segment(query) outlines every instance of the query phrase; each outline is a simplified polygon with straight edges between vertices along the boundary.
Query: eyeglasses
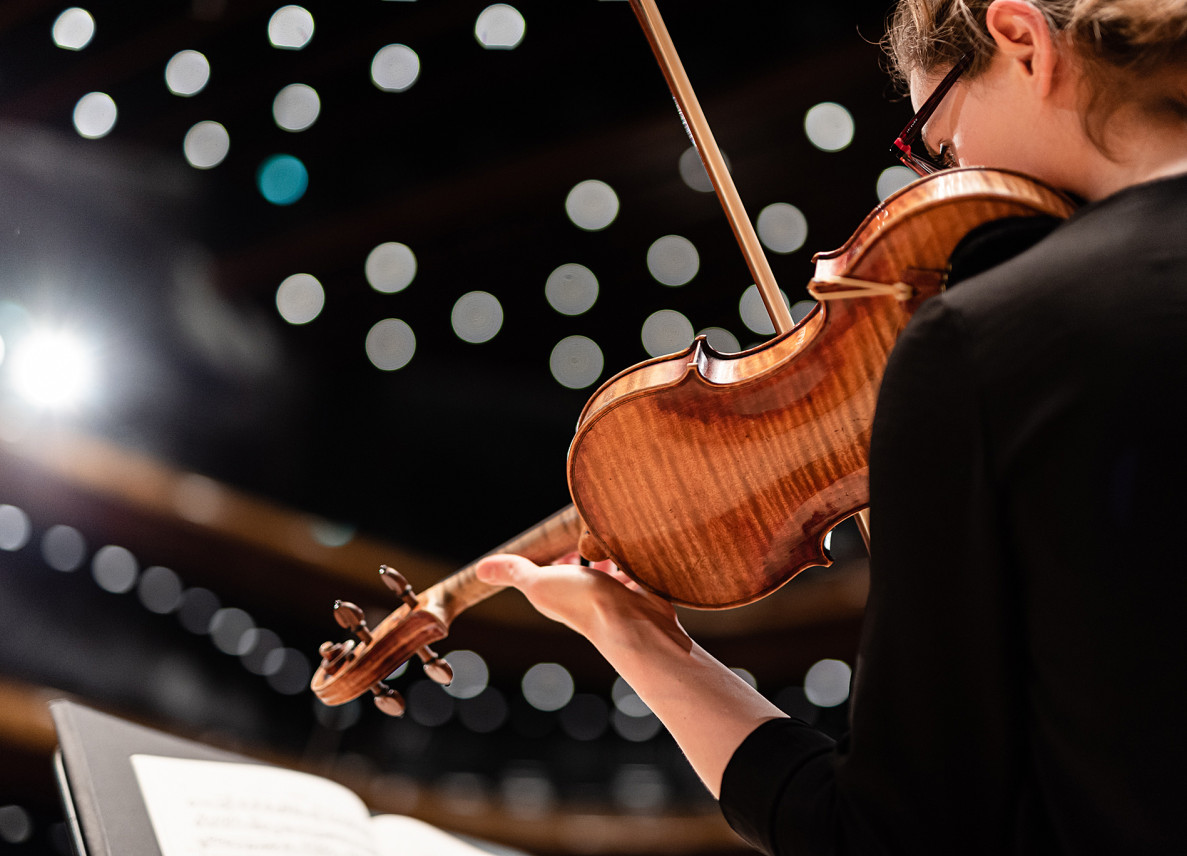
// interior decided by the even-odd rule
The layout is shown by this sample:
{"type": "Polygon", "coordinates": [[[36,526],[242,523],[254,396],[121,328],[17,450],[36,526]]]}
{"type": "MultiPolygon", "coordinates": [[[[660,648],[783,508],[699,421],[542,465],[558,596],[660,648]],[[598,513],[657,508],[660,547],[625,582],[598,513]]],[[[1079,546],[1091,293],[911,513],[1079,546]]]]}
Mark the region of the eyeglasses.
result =
{"type": "Polygon", "coordinates": [[[926,123],[934,113],[947,93],[972,62],[974,55],[970,52],[965,54],[957,61],[894,141],[890,151],[904,164],[920,176],[926,176],[949,167],[938,161],[928,152],[922,138],[922,132],[926,123]],[[917,143],[920,151],[915,153],[912,147],[917,143]]]}

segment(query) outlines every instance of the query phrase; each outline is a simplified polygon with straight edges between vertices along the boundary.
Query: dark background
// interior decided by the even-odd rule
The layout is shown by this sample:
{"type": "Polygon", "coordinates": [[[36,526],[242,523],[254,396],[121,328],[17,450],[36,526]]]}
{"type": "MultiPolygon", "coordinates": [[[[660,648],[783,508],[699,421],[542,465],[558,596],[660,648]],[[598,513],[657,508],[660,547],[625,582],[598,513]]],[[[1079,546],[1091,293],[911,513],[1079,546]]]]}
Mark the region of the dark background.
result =
{"type": "MultiPolygon", "coordinates": [[[[560,338],[581,333],[601,344],[606,377],[646,357],[638,335],[644,318],[659,308],[679,308],[697,327],[721,326],[753,345],[737,316],[737,300],[751,280],[715,196],[692,191],[675,169],[688,142],[646,42],[626,2],[523,2],[527,36],[515,50],[484,50],[471,32],[483,2],[308,3],[317,30],[304,50],[272,49],[265,29],[276,4],[240,3],[98,3],[90,7],[98,22],[94,42],[76,53],[55,47],[48,37],[58,6],[12,2],[0,14],[0,114],[8,130],[3,246],[5,295],[103,341],[102,393],[96,405],[74,418],[87,429],[251,491],[457,559],[469,559],[566,502],[562,464],[578,411],[593,389],[566,391],[548,373],[548,354],[560,338]],[[543,299],[546,275],[566,261],[590,266],[602,286],[596,307],[580,317],[561,317],[543,299]],[[506,313],[502,331],[488,344],[466,344],[449,330],[449,312],[457,298],[472,289],[494,293],[506,313]],[[701,271],[689,285],[673,289],[652,281],[643,262],[651,241],[673,232],[691,239],[701,256],[701,271]],[[405,369],[388,373],[373,368],[362,351],[366,331],[385,317],[400,317],[417,331],[417,354],[405,369]],[[607,230],[583,233],[563,213],[567,191],[589,177],[607,182],[618,193],[622,212],[607,230]],[[417,255],[419,275],[403,293],[380,294],[362,276],[366,254],[384,240],[406,243],[417,255]],[[272,206],[255,190],[254,171],[276,152],[299,156],[311,173],[307,194],[292,206],[272,206]],[[294,328],[280,320],[273,302],[280,281],[298,271],[315,275],[328,291],[325,311],[309,325],[294,328]],[[422,77],[404,93],[385,93],[369,82],[369,61],[379,46],[408,44],[421,55],[422,77]],[[272,123],[271,99],[292,81],[317,88],[323,111],[310,130],[290,134],[272,123]],[[205,118],[220,121],[232,136],[229,156],[213,170],[192,170],[180,155],[187,128],[205,118]],[[204,51],[213,67],[209,86],[191,98],[174,97],[163,84],[164,63],[182,48],[204,51]],[[100,140],[80,140],[69,121],[76,99],[92,89],[109,93],[120,110],[115,129],[100,140]]],[[[792,202],[806,214],[810,234],[802,251],[771,258],[778,281],[792,300],[803,299],[813,251],[838,247],[877,200],[874,181],[890,162],[886,143],[910,109],[892,96],[877,44],[884,4],[686,3],[668,9],[670,29],[752,217],[771,202],[792,202]],[[856,116],[855,141],[842,152],[825,153],[810,146],[801,127],[806,109],[823,100],[841,103],[856,116]]]]}
{"type": "MultiPolygon", "coordinates": [[[[99,379],[93,401],[69,413],[30,412],[10,388],[11,359],[0,363],[1,444],[58,434],[96,438],[172,472],[199,474],[292,514],[310,515],[451,566],[466,562],[567,503],[564,458],[580,409],[595,388],[566,390],[549,374],[548,356],[558,340],[579,333],[599,343],[606,362],[601,380],[647,357],[638,331],[652,311],[677,308],[696,328],[725,327],[746,347],[760,340],[738,320],[738,299],[752,280],[714,195],[690,190],[676,169],[689,144],[655,61],[626,1],[520,0],[527,36],[514,50],[484,50],[473,35],[474,21],[487,3],[458,0],[306,2],[317,30],[302,50],[278,50],[267,43],[267,22],[279,4],[240,0],[93,2],[96,37],[79,52],[55,47],[49,30],[64,7],[37,0],[7,0],[0,10],[0,331],[11,353],[19,325],[31,319],[69,326],[98,343],[99,379]],[[595,271],[601,294],[591,311],[571,318],[552,311],[543,294],[549,272],[570,261],[595,271]],[[653,281],[644,262],[649,244],[665,234],[682,234],[697,247],[702,267],[691,283],[674,289],[653,281]],[[620,198],[620,214],[604,231],[582,232],[565,217],[564,200],[574,184],[593,177],[609,184],[620,198]],[[385,295],[369,287],[362,268],[369,250],[386,240],[406,243],[418,257],[418,275],[405,291],[385,295]],[[371,325],[389,316],[405,320],[417,333],[417,352],[406,368],[384,373],[369,363],[362,344],[371,325]],[[454,301],[474,289],[496,295],[506,320],[491,342],[468,345],[449,328],[454,301]],[[309,169],[309,191],[292,206],[273,206],[255,188],[256,169],[277,152],[298,156],[309,169]],[[294,272],[314,274],[327,291],[324,311],[307,325],[290,326],[276,313],[275,289],[294,272]],[[389,43],[407,44],[421,57],[421,78],[403,93],[381,92],[368,78],[372,55],[389,43]],[[271,118],[273,96],[294,81],[315,87],[323,105],[317,123],[299,134],[282,131],[271,118]],[[230,154],[212,170],[193,170],[181,155],[185,131],[202,119],[219,121],[230,131],[230,154]],[[169,94],[163,76],[167,59],[182,49],[202,50],[213,68],[207,88],[189,99],[169,94]],[[77,99],[96,89],[110,94],[120,110],[113,132],[98,140],[80,139],[70,120],[77,99]]],[[[292,576],[264,603],[248,578],[287,569],[284,557],[246,557],[159,509],[143,519],[104,505],[67,476],[58,484],[5,458],[0,465],[0,501],[25,508],[33,527],[27,545],[4,554],[4,672],[22,688],[52,687],[189,734],[219,733],[293,755],[351,751],[424,780],[478,765],[492,781],[506,762],[557,758],[552,726],[511,721],[505,738],[425,750],[430,738],[386,737],[387,752],[375,751],[375,734],[420,734],[419,725],[372,718],[330,728],[306,696],[270,693],[187,630],[95,587],[85,574],[45,576],[37,541],[54,524],[83,529],[91,551],[118,538],[146,565],[161,563],[246,609],[310,655],[325,632],[285,597],[306,584],[292,576]],[[199,704],[169,706],[144,686],[144,675],[165,662],[187,664],[199,704]],[[227,572],[219,583],[206,580],[216,554],[227,572]]],[[[812,253],[839,247],[878,200],[876,181],[891,161],[887,144],[911,111],[890,85],[879,46],[886,3],[680,2],[660,6],[752,219],[768,203],[792,202],[809,222],[805,247],[769,260],[790,301],[804,300],[812,253]],[[841,152],[820,152],[804,136],[803,114],[822,100],[843,104],[856,120],[853,143],[841,152]]],[[[856,629],[788,619],[784,628],[733,619],[720,644],[776,691],[801,682],[804,666],[818,656],[850,656],[856,629]]],[[[499,641],[500,613],[460,640],[482,651],[510,696],[525,663],[568,655],[580,685],[605,695],[611,677],[573,640],[535,624],[499,641]]],[[[610,735],[596,764],[577,773],[548,769],[555,781],[606,782],[641,753],[680,782],[666,810],[705,801],[666,738],[615,744],[610,735]]],[[[860,559],[853,534],[838,533],[840,558],[860,559]]],[[[30,853],[45,838],[14,845],[30,853]]],[[[841,728],[843,709],[824,717],[841,728]]]]}

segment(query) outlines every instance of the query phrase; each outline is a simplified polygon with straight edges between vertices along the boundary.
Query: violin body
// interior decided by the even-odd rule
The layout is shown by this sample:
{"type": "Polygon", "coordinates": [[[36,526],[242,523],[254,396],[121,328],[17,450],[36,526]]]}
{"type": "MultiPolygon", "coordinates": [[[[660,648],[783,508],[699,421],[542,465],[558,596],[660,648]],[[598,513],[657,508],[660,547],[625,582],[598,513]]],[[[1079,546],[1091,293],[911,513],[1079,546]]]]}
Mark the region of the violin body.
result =
{"type": "Polygon", "coordinates": [[[872,293],[822,301],[793,329],[756,348],[737,354],[717,354],[700,338],[684,352],[644,362],[613,377],[596,392],[582,412],[568,458],[568,480],[573,501],[596,546],[641,585],[675,603],[696,608],[731,608],[765,597],[807,567],[830,564],[822,543],[830,529],[868,505],[868,453],[877,392],[889,353],[900,331],[922,302],[943,290],[950,257],[960,241],[979,225],[1004,218],[1042,216],[1066,217],[1074,206],[1064,195],[1027,177],[1009,172],[976,168],[946,171],[913,183],[877,206],[843,248],[815,257],[816,275],[810,288],[822,299],[853,281],[900,287],[899,295],[872,293]]]}

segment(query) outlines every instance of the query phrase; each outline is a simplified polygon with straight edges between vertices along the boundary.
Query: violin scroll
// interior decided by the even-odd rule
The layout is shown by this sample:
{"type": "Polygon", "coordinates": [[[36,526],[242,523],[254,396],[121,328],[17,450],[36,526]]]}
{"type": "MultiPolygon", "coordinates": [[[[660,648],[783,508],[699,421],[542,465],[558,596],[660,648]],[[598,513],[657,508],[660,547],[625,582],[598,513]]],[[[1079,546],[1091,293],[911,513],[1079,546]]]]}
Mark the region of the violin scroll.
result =
{"type": "Polygon", "coordinates": [[[438,684],[447,685],[453,680],[453,669],[428,646],[446,636],[445,622],[430,609],[421,608],[420,601],[405,578],[385,564],[380,570],[381,580],[401,598],[403,604],[373,629],[368,626],[363,610],[354,603],[338,600],[333,607],[336,623],[356,636],[352,641],[323,643],[319,649],[322,660],[311,684],[314,691],[327,705],[342,704],[369,690],[373,693],[376,706],[388,715],[401,716],[406,708],[402,696],[383,681],[413,654],[421,659],[427,676],[438,684]]]}

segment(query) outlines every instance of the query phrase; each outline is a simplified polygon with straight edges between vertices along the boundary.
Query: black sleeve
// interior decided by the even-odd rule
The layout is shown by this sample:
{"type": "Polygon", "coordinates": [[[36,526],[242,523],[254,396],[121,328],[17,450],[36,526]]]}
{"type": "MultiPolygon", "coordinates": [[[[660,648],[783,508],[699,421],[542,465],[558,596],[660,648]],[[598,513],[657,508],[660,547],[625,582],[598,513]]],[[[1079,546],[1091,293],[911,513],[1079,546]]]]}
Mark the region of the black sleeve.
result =
{"type": "Polygon", "coordinates": [[[895,345],[880,392],[871,447],[871,587],[854,681],[850,735],[836,747],[801,722],[783,721],[759,727],[734,754],[724,775],[721,802],[728,821],[750,843],[771,854],[990,852],[1008,831],[992,828],[1004,820],[1004,794],[1011,776],[1014,694],[1007,626],[1014,619],[1006,590],[977,382],[967,352],[961,317],[937,297],[923,306],[895,345]],[[975,843],[951,839],[954,828],[984,830],[986,838],[975,843]],[[972,812],[950,826],[950,808],[955,802],[972,812]]]}
{"type": "MultiPolygon", "coordinates": [[[[779,825],[775,812],[794,814],[805,822],[821,817],[818,804],[820,795],[831,792],[834,743],[832,739],[798,719],[775,719],[762,724],[743,741],[732,757],[723,776],[721,805],[724,814],[733,829],[752,846],[769,853],[777,852],[771,837],[772,829],[779,825]],[[774,765],[779,768],[776,775],[763,774],[774,765]]],[[[798,824],[790,831],[800,837],[800,830],[798,824]]]]}

